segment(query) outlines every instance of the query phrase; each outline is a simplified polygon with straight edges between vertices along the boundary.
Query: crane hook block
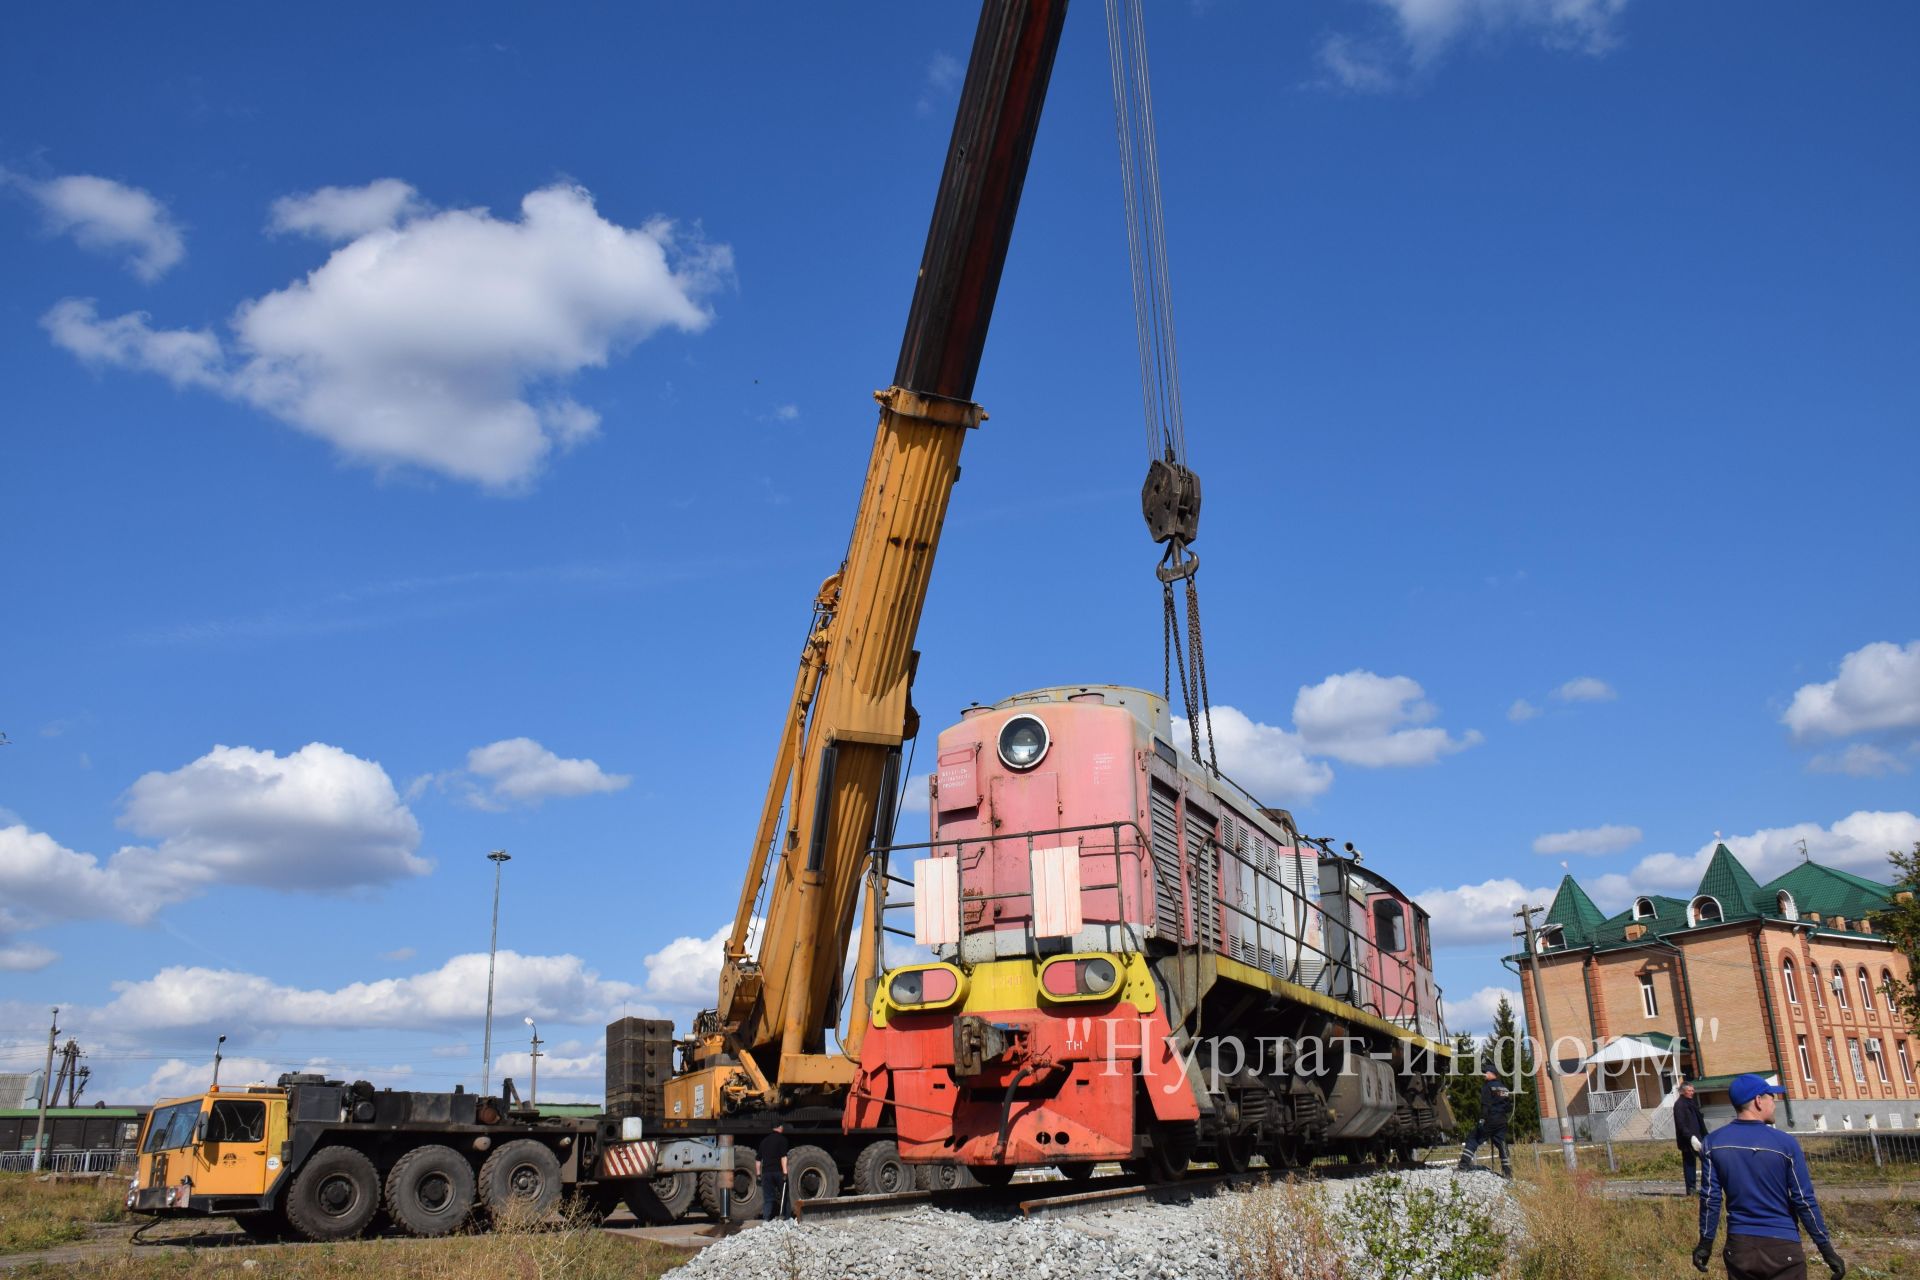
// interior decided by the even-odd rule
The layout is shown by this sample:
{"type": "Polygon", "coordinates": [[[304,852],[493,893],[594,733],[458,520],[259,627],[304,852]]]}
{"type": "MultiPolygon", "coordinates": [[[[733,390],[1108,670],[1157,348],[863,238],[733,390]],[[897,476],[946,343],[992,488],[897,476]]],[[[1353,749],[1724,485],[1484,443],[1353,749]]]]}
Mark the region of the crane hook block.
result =
{"type": "Polygon", "coordinates": [[[1201,503],[1201,482],[1196,473],[1170,458],[1154,459],[1150,466],[1142,491],[1142,510],[1153,540],[1161,544],[1175,540],[1185,545],[1196,540],[1201,503]]]}

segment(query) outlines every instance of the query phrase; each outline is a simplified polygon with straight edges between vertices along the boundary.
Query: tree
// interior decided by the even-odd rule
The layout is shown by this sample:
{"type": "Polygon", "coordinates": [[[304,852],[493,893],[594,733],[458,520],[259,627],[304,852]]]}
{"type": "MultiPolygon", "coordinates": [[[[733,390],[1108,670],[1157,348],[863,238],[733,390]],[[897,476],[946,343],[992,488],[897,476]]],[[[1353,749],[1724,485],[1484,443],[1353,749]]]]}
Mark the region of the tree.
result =
{"type": "Polygon", "coordinates": [[[1515,1141],[1536,1141],[1540,1131],[1540,1113],[1531,1040],[1518,1030],[1511,1002],[1503,994],[1496,1008],[1492,1032],[1481,1048],[1481,1070],[1493,1069],[1511,1091],[1513,1104],[1510,1132],[1515,1141]]]}
{"type": "Polygon", "coordinates": [[[1461,1032],[1454,1037],[1454,1067],[1446,1082],[1446,1093],[1458,1130],[1463,1135],[1471,1131],[1480,1116],[1479,1094],[1481,1077],[1478,1065],[1479,1055],[1474,1038],[1469,1033],[1461,1032]]]}
{"type": "Polygon", "coordinates": [[[1908,960],[1908,977],[1904,980],[1896,977],[1892,980],[1891,993],[1909,1025],[1920,1025],[1920,982],[1915,976],[1920,970],[1920,841],[1916,841],[1912,853],[1891,851],[1888,856],[1897,874],[1892,887],[1896,900],[1885,911],[1873,913],[1871,920],[1874,931],[1892,941],[1908,960]],[[1898,894],[1908,895],[1905,901],[1898,901],[1898,894]]]}

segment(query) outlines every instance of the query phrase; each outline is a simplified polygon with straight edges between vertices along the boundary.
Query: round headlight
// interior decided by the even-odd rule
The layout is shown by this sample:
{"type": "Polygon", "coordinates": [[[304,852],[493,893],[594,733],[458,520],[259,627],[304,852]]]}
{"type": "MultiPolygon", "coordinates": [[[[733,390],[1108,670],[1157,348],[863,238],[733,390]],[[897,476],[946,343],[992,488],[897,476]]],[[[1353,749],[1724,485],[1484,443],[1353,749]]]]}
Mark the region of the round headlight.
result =
{"type": "Polygon", "coordinates": [[[998,754],[1003,763],[1012,769],[1023,770],[1036,765],[1048,750],[1049,735],[1043,722],[1031,715],[1021,715],[1007,721],[1000,732],[998,743],[998,754]]]}
{"type": "Polygon", "coordinates": [[[896,1006],[908,1006],[917,1005],[923,1002],[923,975],[921,971],[910,971],[895,976],[889,985],[889,997],[896,1006]]]}
{"type": "Polygon", "coordinates": [[[1117,976],[1116,970],[1112,962],[1101,957],[1086,962],[1082,967],[1080,975],[1083,990],[1088,993],[1102,992],[1112,987],[1117,976]]]}

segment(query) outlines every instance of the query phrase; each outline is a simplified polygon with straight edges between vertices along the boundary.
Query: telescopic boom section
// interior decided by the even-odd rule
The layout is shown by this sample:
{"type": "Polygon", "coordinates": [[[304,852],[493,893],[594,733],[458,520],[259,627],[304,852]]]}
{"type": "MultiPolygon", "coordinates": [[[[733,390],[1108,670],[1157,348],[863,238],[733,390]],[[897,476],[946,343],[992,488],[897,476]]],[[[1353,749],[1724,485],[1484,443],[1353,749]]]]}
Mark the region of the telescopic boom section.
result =
{"type": "MultiPolygon", "coordinates": [[[[875,394],[882,408],[846,561],[820,591],[722,974],[717,1026],[710,1027],[710,1060],[717,1066],[736,1058],[745,1074],[714,1081],[723,1106],[772,1104],[851,1080],[851,1062],[824,1053],[827,1027],[836,1021],[847,951],[875,832],[889,832],[899,750],[909,731],[914,640],[965,434],[985,417],[972,393],[1066,10],[1066,0],[988,0],[980,19],[892,388],[875,394]],[[765,929],[749,958],[751,917],[768,876],[765,929]]],[[[855,1004],[876,960],[866,939],[855,976],[855,1004]]],[[[856,1009],[844,1048],[855,1054],[865,1021],[856,1009]]],[[[869,912],[877,906],[878,885],[869,887],[869,912]]]]}

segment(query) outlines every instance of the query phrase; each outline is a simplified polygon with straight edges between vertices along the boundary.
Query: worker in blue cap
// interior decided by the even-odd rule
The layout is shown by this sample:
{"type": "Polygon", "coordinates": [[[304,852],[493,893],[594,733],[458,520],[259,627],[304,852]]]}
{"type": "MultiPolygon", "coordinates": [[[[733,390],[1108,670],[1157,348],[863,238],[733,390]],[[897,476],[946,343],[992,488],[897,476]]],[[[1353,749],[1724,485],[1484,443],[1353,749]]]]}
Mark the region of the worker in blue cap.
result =
{"type": "Polygon", "coordinates": [[[1703,1143],[1704,1178],[1700,1209],[1699,1239],[1692,1256],[1695,1268],[1706,1272],[1724,1197],[1729,1229],[1723,1257],[1730,1280],[1806,1280],[1806,1259],[1800,1236],[1803,1227],[1836,1280],[1843,1280],[1848,1268],[1832,1244],[1815,1197],[1804,1153],[1795,1138],[1771,1127],[1782,1087],[1753,1073],[1735,1077],[1728,1089],[1736,1113],[1733,1121],[1710,1134],[1703,1143]]]}

